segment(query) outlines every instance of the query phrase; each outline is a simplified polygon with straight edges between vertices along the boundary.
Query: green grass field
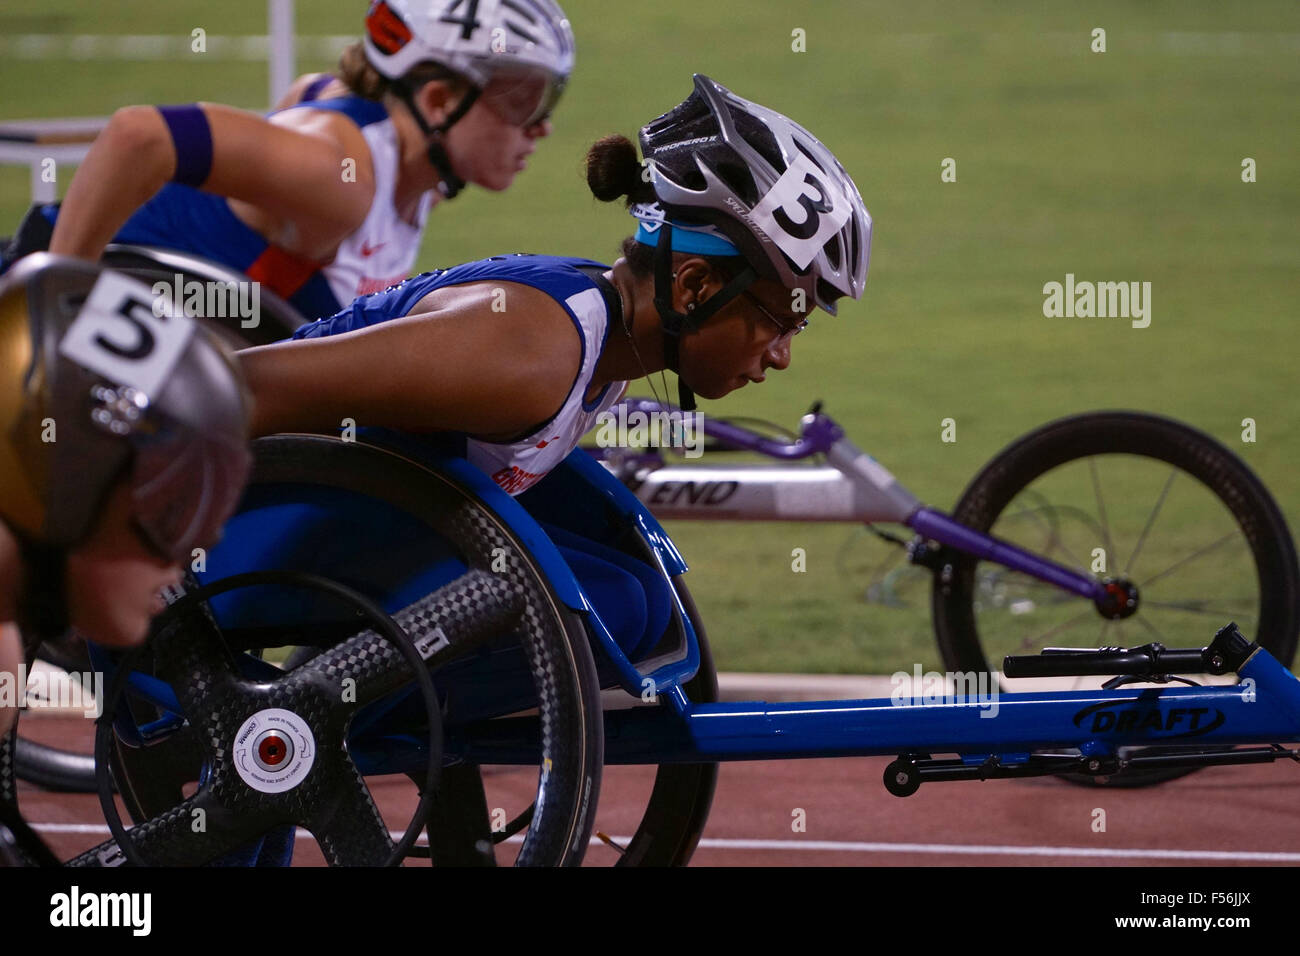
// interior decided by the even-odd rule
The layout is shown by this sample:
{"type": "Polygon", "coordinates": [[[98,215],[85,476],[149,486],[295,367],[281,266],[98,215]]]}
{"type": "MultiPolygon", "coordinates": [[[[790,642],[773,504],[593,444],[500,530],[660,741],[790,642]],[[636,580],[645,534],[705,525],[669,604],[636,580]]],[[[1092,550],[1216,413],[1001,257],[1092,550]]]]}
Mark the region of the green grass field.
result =
{"type": "MultiPolygon", "coordinates": [[[[608,131],[628,134],[687,95],[692,71],[705,71],[741,94],[792,115],[824,139],[853,174],[876,221],[868,293],[799,338],[790,370],[704,409],[707,414],[760,415],[791,427],[815,398],[922,499],[947,507],[982,463],[1016,436],[1049,419],[1087,409],[1125,407],[1164,413],[1194,424],[1238,451],[1272,489],[1293,527],[1300,523],[1300,398],[1294,389],[1300,268],[1300,8],[1291,3],[904,4],[818,1],[805,11],[775,0],[617,4],[567,0],[578,41],[578,66],[549,141],[510,193],[469,195],[435,212],[420,265],[442,265],[504,251],[547,251],[609,259],[632,220],[589,197],[580,170],[585,146],[608,131]],[[1081,280],[1151,282],[1151,325],[1137,330],[1122,318],[1044,318],[1042,287],[1069,273],[1081,280]],[[956,160],[957,182],[940,182],[943,158],[956,160]],[[1095,27],[1106,29],[1106,53],[1089,51],[1095,27]],[[1242,183],[1244,157],[1256,160],[1258,182],[1242,183]],[[939,440],[944,418],[956,420],[957,442],[939,440]],[[1257,422],[1257,442],[1241,442],[1242,419],[1257,422]],[[806,52],[791,51],[794,29],[805,30],[806,52]]],[[[924,587],[911,589],[911,607],[891,608],[864,601],[870,569],[888,554],[886,546],[849,526],[678,524],[669,527],[694,569],[688,580],[707,618],[719,666],[725,669],[877,672],[937,665],[924,587]],[[791,572],[791,551],[806,548],[807,573],[791,572]]],[[[110,5],[50,0],[6,6],[0,14],[2,118],[103,115],[122,105],[207,99],[260,109],[266,102],[266,70],[257,63],[195,56],[175,61],[24,59],[12,54],[21,34],[244,34],[265,32],[265,8],[259,0],[232,0],[218,7],[184,0],[116,0],[110,5]]],[[[300,33],[316,35],[357,33],[364,4],[302,0],[297,13],[300,33]]],[[[27,170],[0,168],[0,234],[15,225],[27,202],[27,170]]],[[[329,68],[328,59],[301,57],[301,70],[329,68]]]]}

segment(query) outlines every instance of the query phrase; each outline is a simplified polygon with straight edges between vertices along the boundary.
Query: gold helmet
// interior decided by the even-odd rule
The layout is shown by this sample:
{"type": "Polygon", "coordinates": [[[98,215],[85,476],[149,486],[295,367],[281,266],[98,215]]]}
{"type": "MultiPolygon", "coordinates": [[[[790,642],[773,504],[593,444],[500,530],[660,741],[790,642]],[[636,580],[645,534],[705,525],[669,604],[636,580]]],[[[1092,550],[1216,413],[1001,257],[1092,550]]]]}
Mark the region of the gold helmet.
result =
{"type": "Polygon", "coordinates": [[[38,254],[23,259],[0,280],[0,517],[26,547],[61,553],[89,534],[106,497],[120,478],[130,482],[132,523],[159,554],[179,563],[187,563],[193,548],[211,544],[238,501],[252,461],[246,442],[250,402],[232,355],[199,323],[136,279],[81,260],[38,254]]]}

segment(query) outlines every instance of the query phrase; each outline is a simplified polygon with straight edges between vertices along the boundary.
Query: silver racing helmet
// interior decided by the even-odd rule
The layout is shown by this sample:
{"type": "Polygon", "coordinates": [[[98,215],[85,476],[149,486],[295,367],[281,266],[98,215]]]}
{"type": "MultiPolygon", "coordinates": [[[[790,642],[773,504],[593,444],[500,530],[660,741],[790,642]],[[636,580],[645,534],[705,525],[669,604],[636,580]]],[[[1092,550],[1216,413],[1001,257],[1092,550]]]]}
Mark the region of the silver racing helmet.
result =
{"type": "Polygon", "coordinates": [[[861,298],[869,262],[872,221],[855,183],[829,149],[803,127],[782,114],[738,96],[707,76],[694,74],[694,92],[676,108],[642,127],[639,138],[643,156],[651,168],[654,191],[668,219],[712,225],[735,245],[758,275],[793,289],[803,289],[813,304],[835,314],[837,298],[861,298]]]}

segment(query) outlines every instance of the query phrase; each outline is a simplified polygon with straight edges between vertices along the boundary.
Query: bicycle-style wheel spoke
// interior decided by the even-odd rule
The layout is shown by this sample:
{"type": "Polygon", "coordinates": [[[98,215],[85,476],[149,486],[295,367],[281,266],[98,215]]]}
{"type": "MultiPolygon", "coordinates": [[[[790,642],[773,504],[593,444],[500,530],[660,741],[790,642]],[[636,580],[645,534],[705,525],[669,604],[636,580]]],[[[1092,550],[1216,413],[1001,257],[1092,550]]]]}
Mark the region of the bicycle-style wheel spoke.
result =
{"type": "Polygon", "coordinates": [[[1134,549],[1124,566],[1122,572],[1126,576],[1130,574],[1141,552],[1147,537],[1165,501],[1171,486],[1178,473],[1176,469],[1171,469],[1168,477],[1152,510],[1148,516],[1134,549]]]}
{"type": "Polygon", "coordinates": [[[1101,522],[1103,541],[1108,556],[1117,556],[1110,531],[1105,505],[1102,499],[1099,476],[1095,457],[1090,457],[1088,461],[1094,494],[1098,510],[1098,516],[1101,522]]]}
{"type": "Polygon", "coordinates": [[[1049,638],[1087,618],[1091,617],[1096,612],[1089,606],[1088,608],[1046,631],[1033,635],[1022,640],[1017,649],[1022,650],[1031,650],[1039,646],[1049,638]]]}
{"type": "Polygon", "coordinates": [[[1157,642],[1166,643],[1166,640],[1159,630],[1149,621],[1147,615],[1139,614],[1135,616],[1140,625],[1146,629],[1157,642]]]}
{"type": "MultiPolygon", "coordinates": [[[[1066,545],[1057,528],[1047,522],[1040,513],[1041,508],[1028,509],[1021,505],[1021,510],[1008,517],[1014,519],[1028,516],[1035,520],[1045,531],[1047,535],[1047,545],[1041,550],[1044,555],[1049,555],[1054,547],[1058,547],[1073,566],[1077,568],[1085,568],[1087,563],[1080,561],[1066,545]]],[[[1036,550],[1032,548],[1027,550],[1036,550]]]]}
{"type": "Polygon", "coordinates": [[[1212,605],[1202,601],[1171,602],[1145,601],[1144,606],[1176,611],[1185,613],[1220,617],[1224,619],[1251,616],[1246,619],[1253,619],[1252,613],[1241,609],[1232,610],[1220,604],[1212,605]]]}
{"type": "Polygon", "coordinates": [[[1169,574],[1195,560],[1201,558],[1220,547],[1225,543],[1238,535],[1238,531],[1231,531],[1212,543],[1187,555],[1162,571],[1143,579],[1141,583],[1144,588],[1165,577],[1169,574]]]}

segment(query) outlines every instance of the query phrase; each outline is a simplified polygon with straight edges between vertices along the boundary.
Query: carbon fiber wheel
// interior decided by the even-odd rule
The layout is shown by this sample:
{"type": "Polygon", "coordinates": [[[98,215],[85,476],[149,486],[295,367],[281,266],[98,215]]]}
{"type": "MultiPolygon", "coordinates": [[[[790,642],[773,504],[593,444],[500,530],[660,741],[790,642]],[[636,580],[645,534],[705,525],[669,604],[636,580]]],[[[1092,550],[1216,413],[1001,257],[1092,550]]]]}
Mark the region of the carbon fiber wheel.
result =
{"type": "MultiPolygon", "coordinates": [[[[624,847],[608,841],[619,853],[615,867],[667,867],[688,865],[701,837],[709,814],[718,779],[719,763],[713,762],[690,764],[659,764],[641,821],[624,847]]],[[[455,789],[459,813],[436,815],[429,821],[430,843],[463,865],[489,865],[495,859],[491,846],[499,845],[528,823],[533,807],[507,822],[498,812],[495,826],[490,825],[493,799],[491,773],[478,766],[465,764],[450,769],[444,780],[444,792],[455,789]]],[[[718,701],[717,675],[703,623],[681,576],[673,580],[699,642],[701,664],[695,676],[682,687],[687,697],[696,704],[718,701]]]]}
{"type": "MultiPolygon", "coordinates": [[[[1205,646],[1219,627],[1231,621],[1285,665],[1291,663],[1300,626],[1300,582],[1294,545],[1283,516],[1266,488],[1238,457],[1214,439],[1181,423],[1151,415],[1129,412],[1099,412],[1065,418],[1039,428],[1005,448],[971,481],[952,513],[963,524],[1089,574],[1120,579],[1136,588],[1136,607],[1123,617],[1103,618],[1092,603],[993,563],[949,553],[935,580],[932,597],[934,627],[945,665],[954,671],[996,671],[1007,654],[1035,654],[1044,646],[1135,646],[1154,641],[1176,648],[1205,646]]],[[[1183,775],[1187,769],[1128,772],[1107,778],[1069,776],[1077,783],[1138,787],[1183,775]]],[[[1073,686],[1087,690],[1101,685],[1102,678],[1079,678],[1073,686]]]]}
{"type": "MultiPolygon", "coordinates": [[[[401,616],[413,631],[425,616],[436,617],[446,639],[438,650],[418,651],[405,631],[368,600],[335,583],[296,572],[269,571],[236,576],[186,593],[156,620],[148,652],[153,688],[137,687],[172,715],[184,717],[189,733],[184,737],[199,754],[201,767],[195,791],[126,832],[117,813],[107,767],[112,746],[129,738],[147,753],[150,734],[139,730],[115,737],[114,726],[134,723],[124,714],[125,692],[144,653],[137,650],[118,663],[96,736],[101,805],[124,858],[137,865],[197,865],[236,851],[275,828],[291,824],[308,828],[331,865],[397,865],[416,841],[435,793],[441,761],[441,729],[438,700],[426,666],[436,666],[439,653],[459,649],[509,625],[519,612],[519,603],[500,583],[475,573],[434,593],[401,616]],[[358,622],[374,624],[290,672],[246,677],[203,601],[227,591],[267,582],[314,588],[359,610],[358,622]],[[354,714],[413,680],[420,688],[426,719],[426,762],[422,797],[402,839],[395,845],[345,743],[354,714]],[[163,700],[162,682],[175,697],[175,705],[163,700]]],[[[118,762],[126,769],[124,790],[139,804],[139,769],[146,766],[155,782],[167,775],[156,761],[118,762]]],[[[101,847],[77,861],[101,861],[101,847]]]]}
{"type": "MultiPolygon", "coordinates": [[[[277,566],[326,575],[386,607],[419,646],[431,650],[430,669],[442,706],[446,762],[429,821],[471,814],[457,784],[460,768],[474,763],[476,741],[506,723],[526,725],[530,733],[516,760],[536,769],[533,788],[538,807],[515,861],[526,866],[578,864],[587,848],[599,786],[603,739],[595,671],[580,620],[557,600],[530,554],[508,526],[454,479],[435,468],[374,445],[315,436],[280,436],[257,441],[254,477],[221,546],[209,556],[209,571],[224,574],[277,566]],[[457,606],[470,624],[488,614],[498,597],[518,607],[504,634],[456,642],[440,597],[449,587],[464,592],[457,606]],[[297,523],[285,526],[303,537],[299,551],[276,551],[292,534],[276,532],[257,538],[280,514],[310,511],[314,523],[304,532],[297,523]],[[444,579],[430,578],[429,569],[453,565],[457,570],[444,579]]],[[[239,650],[288,646],[308,649],[286,660],[289,678],[330,654],[334,641],[355,631],[325,607],[290,601],[255,588],[247,604],[274,619],[256,626],[218,597],[211,607],[229,646],[239,650]]],[[[126,804],[141,820],[175,806],[178,791],[195,772],[167,768],[194,767],[195,729],[187,724],[155,751],[118,744],[113,759],[126,804]]],[[[397,693],[357,715],[347,734],[347,745],[363,775],[418,773],[422,753],[401,748],[424,730],[414,698],[397,693]]],[[[435,844],[432,850],[434,864],[470,862],[435,844]]]]}

